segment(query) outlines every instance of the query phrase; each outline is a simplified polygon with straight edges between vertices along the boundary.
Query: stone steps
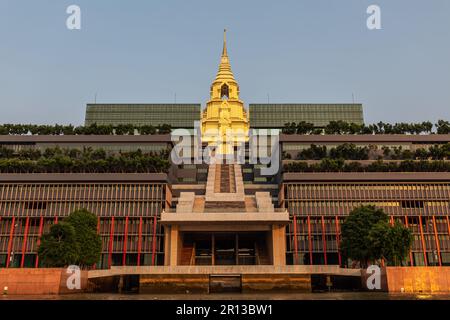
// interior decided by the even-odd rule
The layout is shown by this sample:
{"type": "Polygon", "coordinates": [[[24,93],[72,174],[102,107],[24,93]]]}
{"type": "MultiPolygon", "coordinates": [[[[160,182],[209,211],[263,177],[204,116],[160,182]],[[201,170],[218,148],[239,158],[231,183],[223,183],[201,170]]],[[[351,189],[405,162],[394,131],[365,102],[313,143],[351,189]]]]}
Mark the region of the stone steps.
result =
{"type": "Polygon", "coordinates": [[[245,202],[236,201],[234,202],[228,202],[224,203],[219,201],[211,201],[205,203],[205,211],[213,213],[214,212],[245,212],[245,202]]]}
{"type": "Polygon", "coordinates": [[[241,166],[237,164],[210,164],[208,172],[208,178],[206,187],[205,200],[207,202],[222,202],[226,203],[230,202],[245,201],[245,197],[244,186],[242,176],[241,166]]]}

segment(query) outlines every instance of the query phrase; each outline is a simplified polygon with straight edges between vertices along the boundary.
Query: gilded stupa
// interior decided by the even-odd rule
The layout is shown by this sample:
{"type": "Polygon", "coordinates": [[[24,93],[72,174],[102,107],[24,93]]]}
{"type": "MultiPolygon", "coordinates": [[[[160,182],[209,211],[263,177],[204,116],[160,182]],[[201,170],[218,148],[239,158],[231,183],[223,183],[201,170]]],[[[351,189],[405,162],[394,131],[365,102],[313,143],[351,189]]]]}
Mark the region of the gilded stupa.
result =
{"type": "Polygon", "coordinates": [[[210,88],[210,98],[202,115],[201,119],[202,141],[208,143],[208,145],[216,147],[216,153],[221,154],[231,154],[237,145],[248,141],[248,136],[249,124],[248,115],[244,108],[244,104],[239,98],[239,86],[234,77],[227,52],[226,39],[226,30],[224,30],[223,48],[218,73],[210,88]]]}

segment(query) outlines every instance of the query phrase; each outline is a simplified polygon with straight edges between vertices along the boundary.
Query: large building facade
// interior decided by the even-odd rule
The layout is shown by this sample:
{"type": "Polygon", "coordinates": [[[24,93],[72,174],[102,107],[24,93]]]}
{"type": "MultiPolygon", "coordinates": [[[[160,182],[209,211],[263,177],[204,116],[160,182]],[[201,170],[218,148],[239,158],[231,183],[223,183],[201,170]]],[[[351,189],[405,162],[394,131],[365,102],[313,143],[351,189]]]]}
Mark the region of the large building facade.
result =
{"type": "MultiPolygon", "coordinates": [[[[44,155],[48,149],[75,150],[102,150],[112,156],[135,152],[166,157],[175,146],[169,134],[139,135],[0,135],[0,158],[4,159],[0,167],[0,268],[40,267],[41,263],[37,254],[40,236],[76,209],[86,208],[98,217],[97,231],[102,239],[102,256],[93,268],[106,269],[116,266],[201,265],[338,265],[351,268],[353,264],[340,250],[341,225],[352,209],[362,205],[373,205],[382,209],[389,215],[391,223],[398,221],[411,229],[415,241],[404,263],[413,266],[450,266],[450,172],[443,170],[398,170],[370,172],[360,169],[383,158],[395,165],[401,161],[399,155],[411,157],[420,150],[426,152],[450,144],[450,135],[316,135],[280,134],[276,141],[281,155],[278,172],[267,177],[260,172],[264,165],[251,163],[171,164],[170,169],[151,172],[81,172],[65,168],[59,172],[42,173],[38,167],[28,168],[24,163],[8,162],[9,158],[29,155],[36,151],[44,155]],[[304,157],[309,149],[318,147],[329,150],[349,145],[365,152],[365,156],[351,161],[358,163],[354,172],[326,170],[311,172],[291,169],[315,163],[321,159],[304,157]],[[396,150],[391,158],[387,150],[396,150]]],[[[248,111],[239,99],[239,88],[229,66],[228,55],[224,44],[219,73],[211,88],[211,99],[203,113],[200,104],[88,105],[86,111],[86,125],[169,125],[173,128],[194,128],[194,121],[201,121],[205,127],[237,126],[241,129],[282,129],[285,123],[306,121],[321,129],[333,120],[363,125],[362,104],[250,104],[248,111]]],[[[445,164],[448,155],[439,161],[445,164]]],[[[203,142],[214,144],[213,140],[203,142]]]]}
{"type": "MultiPolygon", "coordinates": [[[[208,176],[210,169],[207,165],[199,166],[173,165],[167,173],[149,174],[89,173],[4,173],[0,174],[0,267],[32,267],[39,266],[37,251],[40,235],[77,208],[85,208],[97,215],[99,223],[98,231],[103,241],[102,257],[96,268],[107,268],[117,265],[164,265],[167,226],[160,222],[162,212],[175,212],[184,192],[192,193],[196,198],[206,197],[208,176]]],[[[360,205],[371,204],[383,209],[390,217],[392,222],[399,221],[411,229],[415,238],[410,255],[404,263],[416,266],[449,265],[450,247],[450,172],[325,172],[319,173],[283,172],[282,166],[279,174],[260,184],[253,176],[260,170],[251,165],[239,168],[243,177],[244,205],[249,212],[257,212],[256,194],[261,192],[270,194],[275,211],[288,210],[289,220],[285,227],[286,248],[283,253],[287,264],[321,264],[351,266],[351,261],[346,260],[339,251],[340,226],[352,209],[360,205]]],[[[69,138],[64,136],[1,136],[0,145],[14,150],[41,149],[56,146],[63,148],[82,148],[87,145],[101,149],[107,147],[114,152],[137,149],[156,150],[173,147],[169,135],[148,136],[73,136],[69,138]]],[[[427,148],[450,141],[449,135],[408,136],[399,135],[355,136],[322,136],[280,135],[281,150],[300,150],[313,143],[337,146],[351,140],[358,145],[371,145],[380,148],[390,145],[406,148],[427,148]]],[[[196,223],[210,227],[214,221],[204,221],[196,223]]],[[[201,207],[202,200],[196,200],[196,205],[201,207]]],[[[234,209],[227,212],[233,214],[234,209]]]]}

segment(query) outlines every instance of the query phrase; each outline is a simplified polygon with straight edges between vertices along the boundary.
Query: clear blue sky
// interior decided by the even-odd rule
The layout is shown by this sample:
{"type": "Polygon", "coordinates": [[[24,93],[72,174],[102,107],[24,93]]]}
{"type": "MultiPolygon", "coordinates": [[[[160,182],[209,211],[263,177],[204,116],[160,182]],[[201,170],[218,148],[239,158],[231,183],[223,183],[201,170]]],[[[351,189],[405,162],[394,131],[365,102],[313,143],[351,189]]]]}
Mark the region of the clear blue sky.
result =
{"type": "Polygon", "coordinates": [[[97,91],[97,102],[138,103],[171,103],[176,92],[178,102],[206,103],[210,84],[216,73],[222,45],[222,30],[228,28],[228,49],[233,70],[240,85],[241,97],[245,103],[267,102],[267,93],[271,102],[326,103],[351,102],[353,92],[357,101],[364,104],[366,122],[386,121],[390,122],[450,119],[450,0],[374,0],[212,1],[196,1],[42,0],[0,0],[0,123],[83,123],[85,104],[93,101],[97,91]],[[66,7],[71,4],[80,5],[82,12],[82,28],[79,32],[66,30],[66,7]],[[366,26],[366,9],[371,4],[378,4],[382,11],[382,30],[369,31],[366,26]]]}

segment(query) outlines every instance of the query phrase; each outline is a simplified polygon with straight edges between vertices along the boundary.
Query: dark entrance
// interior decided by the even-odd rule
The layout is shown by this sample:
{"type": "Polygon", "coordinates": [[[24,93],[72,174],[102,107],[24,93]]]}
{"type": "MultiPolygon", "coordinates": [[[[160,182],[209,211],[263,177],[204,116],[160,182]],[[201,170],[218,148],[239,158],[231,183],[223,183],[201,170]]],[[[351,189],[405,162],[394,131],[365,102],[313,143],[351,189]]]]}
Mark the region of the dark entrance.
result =
{"type": "Polygon", "coordinates": [[[233,265],[237,264],[236,261],[236,252],[237,246],[236,239],[237,235],[231,234],[213,234],[214,242],[214,257],[215,265],[233,265]]]}
{"type": "Polygon", "coordinates": [[[270,264],[271,260],[268,254],[267,243],[266,238],[267,236],[265,232],[253,232],[231,233],[222,232],[206,233],[193,232],[183,234],[183,247],[181,251],[180,265],[247,265],[270,264]]]}

